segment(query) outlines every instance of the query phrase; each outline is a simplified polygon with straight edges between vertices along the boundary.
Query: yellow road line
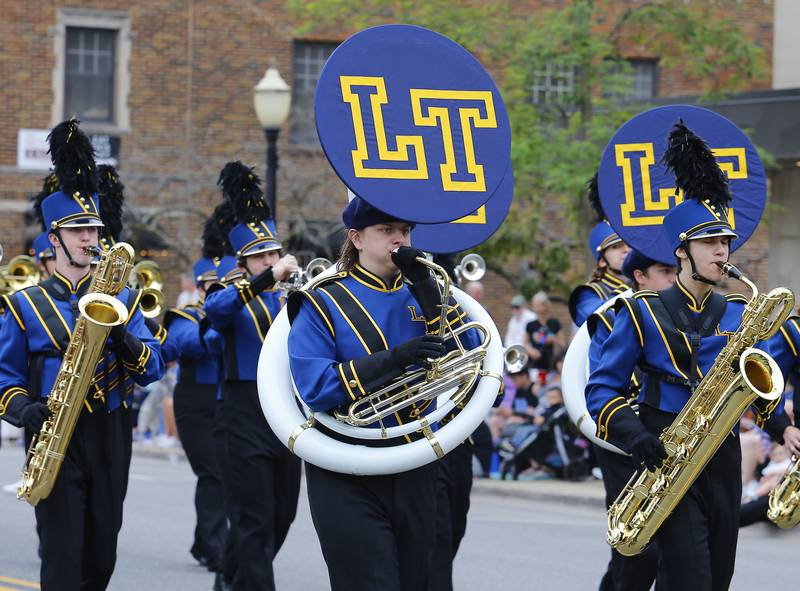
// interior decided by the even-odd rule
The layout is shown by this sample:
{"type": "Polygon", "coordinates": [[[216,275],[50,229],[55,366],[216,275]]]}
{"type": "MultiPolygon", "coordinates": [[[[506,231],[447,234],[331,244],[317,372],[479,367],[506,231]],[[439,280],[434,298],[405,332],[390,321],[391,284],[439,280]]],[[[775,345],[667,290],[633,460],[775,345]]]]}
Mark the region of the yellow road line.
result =
{"type": "MultiPolygon", "coordinates": [[[[33,589],[40,589],[39,584],[33,581],[24,580],[0,575],[0,583],[7,583],[12,584],[26,588],[33,589]]],[[[0,591],[18,591],[18,590],[6,587],[0,586],[0,591]]]]}

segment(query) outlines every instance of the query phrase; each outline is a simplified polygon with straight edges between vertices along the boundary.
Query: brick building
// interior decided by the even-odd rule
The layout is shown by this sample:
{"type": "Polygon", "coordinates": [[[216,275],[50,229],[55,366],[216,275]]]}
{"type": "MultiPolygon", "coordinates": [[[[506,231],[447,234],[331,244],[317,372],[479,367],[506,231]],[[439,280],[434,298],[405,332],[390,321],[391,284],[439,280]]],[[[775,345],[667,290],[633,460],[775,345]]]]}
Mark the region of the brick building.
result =
{"type": "MultiPolygon", "coordinates": [[[[102,153],[118,161],[130,206],[158,220],[157,231],[173,245],[175,255],[160,261],[168,271],[168,301],[174,302],[177,275],[199,254],[200,223],[220,197],[215,185],[218,172],[226,160],[237,159],[256,165],[263,178],[265,142],[252,108],[252,90],[272,59],[293,91],[293,109],[279,139],[280,162],[277,215],[281,234],[306,237],[305,244],[329,242],[345,199],[345,189],[328,167],[315,139],[312,98],[317,77],[324,60],[348,32],[312,38],[295,37],[296,23],[282,0],[139,0],[135,3],[119,0],[38,1],[35,8],[23,0],[6,0],[0,30],[4,42],[0,56],[0,230],[6,254],[20,253],[36,232],[27,215],[27,196],[38,191],[44,171],[19,165],[27,158],[36,161],[37,134],[76,112],[102,153]]],[[[683,76],[680,67],[663,67],[656,57],[633,45],[621,49],[631,59],[637,99],[697,94],[700,88],[683,76]]],[[[771,0],[737,0],[732,11],[750,38],[772,55],[773,33],[773,4],[771,0]]],[[[531,100],[547,101],[569,84],[569,74],[541,66],[537,72],[531,100]]],[[[512,287],[492,274],[486,280],[488,304],[503,328],[512,287]]],[[[765,259],[768,233],[761,229],[745,248],[748,262],[765,259]]],[[[532,0],[514,3],[514,9],[524,12],[562,6],[563,0],[532,0]]],[[[637,2],[619,2],[619,11],[637,2]]]]}

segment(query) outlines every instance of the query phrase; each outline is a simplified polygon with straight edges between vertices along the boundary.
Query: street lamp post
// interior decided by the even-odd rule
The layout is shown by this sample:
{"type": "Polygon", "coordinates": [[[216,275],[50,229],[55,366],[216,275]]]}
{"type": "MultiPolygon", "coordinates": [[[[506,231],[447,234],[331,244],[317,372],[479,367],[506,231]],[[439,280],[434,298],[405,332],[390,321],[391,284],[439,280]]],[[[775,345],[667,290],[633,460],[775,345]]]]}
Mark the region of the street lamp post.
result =
{"type": "Polygon", "coordinates": [[[267,69],[265,74],[253,90],[253,97],[255,112],[261,126],[264,131],[267,143],[266,160],[266,197],[274,218],[276,218],[277,174],[278,163],[277,148],[277,140],[281,126],[287,119],[291,104],[291,89],[283,79],[273,63],[267,69]]]}

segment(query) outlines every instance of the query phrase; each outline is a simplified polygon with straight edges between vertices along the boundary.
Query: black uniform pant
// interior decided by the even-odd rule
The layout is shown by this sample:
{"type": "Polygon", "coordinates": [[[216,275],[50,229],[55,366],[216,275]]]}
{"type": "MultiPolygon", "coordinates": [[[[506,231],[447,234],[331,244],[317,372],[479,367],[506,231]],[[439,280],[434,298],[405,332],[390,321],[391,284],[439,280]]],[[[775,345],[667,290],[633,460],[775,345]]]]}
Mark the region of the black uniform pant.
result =
{"type": "Polygon", "coordinates": [[[272,563],[284,540],[296,513],[300,483],[300,461],[275,437],[264,416],[259,403],[256,381],[227,381],[224,406],[228,431],[227,435],[233,491],[239,506],[238,530],[236,544],[239,562],[234,588],[251,591],[275,589],[272,563]]]}
{"type": "MultiPolygon", "coordinates": [[[[660,591],[682,591],[688,589],[695,591],[723,591],[728,589],[733,576],[738,536],[741,492],[741,450],[738,435],[728,434],[721,446],[661,528],[656,537],[660,559],[658,581],[660,591]]],[[[673,421],[676,415],[655,410],[642,404],[639,415],[650,432],[658,434],[673,421]]]]}
{"type": "Polygon", "coordinates": [[[433,463],[404,473],[382,476],[358,476],[336,473],[306,463],[308,494],[312,518],[327,566],[332,591],[419,591],[427,588],[435,538],[437,482],[437,465],[433,463]]]}
{"type": "Polygon", "coordinates": [[[132,427],[128,409],[120,408],[108,414],[104,408],[98,408],[92,413],[84,410],[78,421],[54,487],[49,497],[38,504],[35,511],[41,546],[41,589],[45,591],[106,590],[115,566],[118,534],[122,524],[122,508],[127,486],[131,454],[132,427]]]}
{"type": "Polygon", "coordinates": [[[215,406],[213,433],[214,446],[223,486],[224,510],[229,526],[227,531],[220,570],[229,582],[233,581],[238,567],[238,560],[235,545],[238,529],[239,510],[233,494],[231,473],[227,441],[227,423],[225,419],[224,400],[217,400],[215,406]]]}
{"type": "MultiPolygon", "coordinates": [[[[658,558],[657,545],[654,541],[640,555],[629,557],[624,556],[615,550],[611,548],[611,557],[607,570],[602,579],[599,587],[600,591],[649,591],[655,581],[658,567],[658,558]]],[[[635,471],[631,458],[604,449],[598,446],[594,446],[594,451],[597,462],[602,471],[606,505],[607,509],[618,496],[635,471]]]]}
{"type": "Polygon", "coordinates": [[[205,558],[209,566],[216,569],[221,563],[227,531],[227,523],[224,508],[223,486],[213,440],[214,414],[216,398],[216,385],[178,383],[174,392],[174,409],[178,433],[192,469],[197,478],[194,499],[197,519],[191,553],[198,559],[205,558]]]}
{"type": "Polygon", "coordinates": [[[769,506],[769,495],[765,495],[742,505],[741,509],[739,527],[745,527],[760,522],[769,522],[768,514],[769,506]]]}
{"type": "Polygon", "coordinates": [[[438,464],[436,532],[428,589],[430,591],[453,591],[452,570],[453,562],[466,530],[473,476],[472,469],[472,446],[465,442],[446,455],[438,464]]]}

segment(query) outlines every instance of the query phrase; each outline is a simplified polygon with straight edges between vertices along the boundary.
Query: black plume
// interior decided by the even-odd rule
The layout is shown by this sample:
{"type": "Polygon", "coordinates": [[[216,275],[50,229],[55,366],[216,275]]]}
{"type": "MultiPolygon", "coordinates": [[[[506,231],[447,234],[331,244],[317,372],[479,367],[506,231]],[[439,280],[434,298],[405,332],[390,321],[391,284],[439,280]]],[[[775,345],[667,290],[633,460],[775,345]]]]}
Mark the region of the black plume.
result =
{"type": "Polygon", "coordinates": [[[252,168],[246,166],[239,161],[234,161],[226,164],[219,175],[218,185],[222,186],[223,197],[231,203],[236,223],[249,223],[262,221],[271,217],[270,208],[264,199],[263,192],[260,187],[260,179],[254,172],[252,168]]]}
{"type": "Polygon", "coordinates": [[[227,235],[234,224],[233,210],[230,202],[226,200],[219,204],[209,218],[205,221],[202,236],[202,256],[213,259],[220,259],[227,254],[231,253],[232,251],[227,235]]]}
{"type": "Polygon", "coordinates": [[[78,120],[74,118],[56,125],[48,136],[49,150],[60,190],[70,195],[77,193],[88,197],[97,192],[96,164],[94,157],[94,150],[88,137],[80,129],[78,120]]]}
{"type": "Polygon", "coordinates": [[[683,191],[685,199],[693,199],[698,201],[709,200],[710,204],[727,208],[731,201],[731,197],[727,178],[720,168],[712,152],[704,140],[695,134],[680,119],[669,134],[667,148],[662,159],[665,166],[674,173],[677,188],[683,191]]]}
{"type": "Polygon", "coordinates": [[[47,197],[58,190],[58,180],[54,172],[50,172],[42,181],[43,182],[41,191],[31,198],[35,219],[42,228],[43,231],[49,229],[44,227],[44,220],[41,207],[42,207],[42,201],[47,197]]]}
{"type": "Polygon", "coordinates": [[[587,191],[587,195],[589,203],[596,216],[596,222],[600,222],[606,219],[600,200],[598,184],[598,174],[596,171],[592,178],[586,183],[587,191]]]}
{"type": "Polygon", "coordinates": [[[113,166],[104,164],[98,167],[98,190],[100,210],[100,215],[105,227],[105,234],[111,237],[115,242],[119,241],[123,226],[123,220],[124,186],[117,172],[113,166]]]}

